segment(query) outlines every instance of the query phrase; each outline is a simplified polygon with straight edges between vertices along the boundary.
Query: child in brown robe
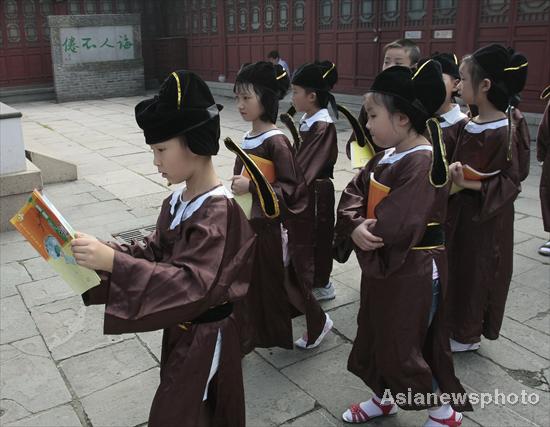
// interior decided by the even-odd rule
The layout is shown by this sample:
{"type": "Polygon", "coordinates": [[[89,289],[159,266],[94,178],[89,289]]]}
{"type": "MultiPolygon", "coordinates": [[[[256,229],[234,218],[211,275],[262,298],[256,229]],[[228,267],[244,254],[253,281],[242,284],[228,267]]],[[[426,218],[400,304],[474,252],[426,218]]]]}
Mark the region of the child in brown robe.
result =
{"type": "MultiPolygon", "coordinates": [[[[541,162],[542,170],[539,189],[541,206],[544,228],[546,232],[550,233],[550,85],[541,92],[541,99],[549,98],[544,114],[539,127],[537,138],[537,160],[541,162]]],[[[550,239],[545,244],[540,247],[538,253],[544,256],[550,256],[550,239]]]]}
{"type": "Polygon", "coordinates": [[[494,44],[482,48],[463,59],[460,67],[461,81],[459,88],[464,103],[476,105],[478,113],[464,127],[459,137],[450,170],[454,184],[462,189],[450,197],[447,222],[449,263],[449,284],[451,345],[452,351],[467,351],[479,349],[481,334],[492,341],[498,338],[513,270],[513,240],[514,202],[520,191],[520,183],[518,159],[518,146],[514,139],[511,119],[505,112],[511,113],[510,100],[522,90],[527,70],[527,61],[525,57],[501,46],[494,44]],[[475,179],[466,179],[464,169],[466,165],[481,173],[492,174],[475,179]]]}
{"type": "Polygon", "coordinates": [[[244,393],[241,366],[240,332],[232,307],[246,295],[251,277],[255,236],[245,216],[229,191],[219,182],[210,157],[218,152],[220,131],[219,110],[205,82],[194,73],[182,70],[172,73],[162,85],[158,96],[138,103],[135,110],[137,123],[144,131],[146,143],[152,147],[155,166],[170,183],[186,182],[184,186],[164,200],[155,231],[141,242],[129,244],[103,243],[93,237],[80,233],[73,243],[75,258],[80,265],[101,271],[102,283],[83,294],[85,304],[105,304],[104,333],[109,334],[140,332],[164,329],[162,344],[160,383],[152,404],[148,424],[152,427],[172,427],[205,425],[241,427],[245,425],[244,393]]]}
{"type": "Polygon", "coordinates": [[[446,151],[446,160],[450,163],[453,155],[459,133],[468,120],[467,115],[462,112],[459,105],[453,102],[453,98],[458,94],[457,89],[460,79],[458,61],[456,55],[449,53],[437,53],[432,55],[432,59],[438,62],[441,66],[443,79],[446,89],[446,97],[444,102],[437,112],[442,120],[440,124],[444,143],[446,151]]]}
{"type": "Polygon", "coordinates": [[[313,226],[312,239],[310,243],[311,249],[314,253],[314,271],[313,294],[319,301],[335,299],[335,290],[330,278],[332,267],[332,245],[334,225],[334,208],[335,204],[334,187],[332,182],[334,166],[337,160],[338,150],[336,129],[327,108],[330,101],[334,112],[337,112],[334,98],[330,91],[339,78],[335,64],[329,61],[304,64],[294,73],[292,81],[292,102],[296,110],[304,113],[299,125],[301,141],[296,152],[296,160],[304,175],[308,189],[309,200],[308,207],[296,222],[298,227],[313,226]]]}
{"type": "Polygon", "coordinates": [[[348,362],[348,369],[362,379],[375,393],[371,399],[351,406],[343,415],[344,422],[361,423],[376,417],[396,414],[397,405],[405,409],[428,409],[429,418],[425,426],[461,426],[462,416],[457,410],[471,410],[468,401],[449,403],[437,400],[441,393],[465,393],[455,375],[445,322],[446,268],[445,241],[442,224],[444,220],[449,189],[447,168],[437,119],[432,118],[446,97],[439,64],[429,59],[413,74],[409,68],[396,66],[387,69],[377,76],[370,91],[365,95],[365,107],[369,116],[367,125],[375,142],[386,150],[375,155],[344,190],[338,208],[335,242],[336,247],[353,242],[362,273],[357,335],[348,362]],[[406,395],[410,391],[422,400],[402,400],[398,394],[406,395]],[[433,146],[423,135],[427,128],[432,138],[433,146]]]}
{"type": "MultiPolygon", "coordinates": [[[[383,49],[384,55],[382,67],[382,71],[395,65],[408,67],[414,69],[420,59],[420,50],[417,44],[411,40],[405,38],[403,39],[399,39],[385,45],[383,49]]],[[[359,124],[365,131],[367,138],[371,140],[368,129],[366,126],[368,118],[368,116],[363,105],[362,105],[358,118],[359,124]]],[[[346,154],[349,159],[351,159],[351,143],[358,140],[354,132],[352,134],[346,144],[346,154]]],[[[383,151],[383,147],[378,147],[374,142],[372,145],[376,152],[383,151]]]]}
{"type": "MultiPolygon", "coordinates": [[[[270,219],[263,214],[258,198],[253,193],[250,222],[258,237],[251,288],[245,302],[248,308],[246,315],[251,338],[245,351],[250,351],[256,347],[273,347],[293,349],[292,318],[305,313],[308,332],[294,343],[299,348],[316,348],[332,327],[332,320],[323,311],[312,293],[312,280],[313,254],[308,245],[311,239],[310,230],[291,227],[286,223],[306,209],[308,203],[307,186],[300,169],[297,165],[293,148],[284,133],[275,126],[279,101],[289,89],[289,78],[282,67],[268,62],[258,62],[243,67],[237,76],[234,89],[239,112],[244,120],[252,124],[252,129],[245,134],[241,146],[244,151],[255,158],[259,165],[264,163],[272,176],[271,182],[280,206],[280,217],[270,219]]],[[[255,184],[242,174],[243,164],[238,158],[235,163],[231,189],[239,197],[253,192],[255,184]]]]}

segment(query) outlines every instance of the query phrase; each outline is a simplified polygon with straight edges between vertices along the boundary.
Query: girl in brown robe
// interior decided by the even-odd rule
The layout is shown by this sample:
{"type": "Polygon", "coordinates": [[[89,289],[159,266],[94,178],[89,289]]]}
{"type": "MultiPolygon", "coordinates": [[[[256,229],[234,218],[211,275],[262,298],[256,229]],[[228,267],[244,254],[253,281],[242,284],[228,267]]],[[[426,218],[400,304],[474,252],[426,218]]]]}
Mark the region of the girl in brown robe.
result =
{"type": "Polygon", "coordinates": [[[335,243],[336,247],[353,242],[362,273],[357,335],[348,362],[348,369],[362,379],[375,393],[371,399],[351,406],[343,415],[344,422],[361,423],[376,417],[396,414],[397,405],[405,409],[428,409],[429,417],[426,426],[461,426],[462,416],[457,410],[471,410],[463,388],[455,375],[445,322],[446,304],[446,261],[443,229],[448,193],[447,168],[437,120],[431,118],[446,97],[439,64],[429,59],[414,74],[406,67],[391,67],[378,75],[365,99],[369,130],[378,146],[386,147],[385,151],[377,154],[345,188],[338,207],[335,243]],[[453,393],[465,400],[448,402],[439,399],[442,393],[453,393]],[[422,135],[427,127],[433,140],[433,147],[422,135]]]}
{"type": "Polygon", "coordinates": [[[513,238],[514,202],[520,190],[520,181],[518,163],[518,147],[512,135],[511,118],[506,116],[505,111],[511,112],[509,105],[511,97],[519,93],[523,86],[527,69],[526,58],[499,45],[491,45],[480,49],[470,56],[465,57],[460,67],[462,81],[459,87],[462,99],[467,103],[477,105],[478,114],[469,121],[461,132],[450,168],[453,181],[462,190],[450,197],[447,223],[449,262],[449,276],[451,347],[453,351],[478,350],[482,333],[488,339],[494,340],[498,338],[513,270],[513,238]],[[482,173],[495,173],[481,180],[464,179],[464,164],[482,173]]]}
{"type": "MultiPolygon", "coordinates": [[[[332,320],[325,314],[312,294],[313,272],[313,253],[310,249],[312,226],[300,230],[287,224],[308,207],[307,187],[300,169],[297,165],[293,148],[284,134],[275,126],[279,100],[288,90],[290,80],[281,66],[266,62],[258,62],[243,67],[237,77],[234,90],[239,111],[245,121],[252,123],[252,129],[245,134],[241,146],[246,153],[256,157],[258,163],[270,164],[265,175],[272,175],[271,184],[276,194],[280,208],[280,216],[272,219],[265,216],[258,198],[253,194],[250,222],[258,237],[251,288],[245,302],[247,307],[245,316],[249,330],[250,340],[244,351],[250,351],[256,347],[275,347],[293,349],[292,318],[300,314],[306,314],[307,333],[294,343],[301,348],[312,348],[317,347],[332,327],[332,320]]],[[[243,165],[238,157],[235,163],[232,190],[238,197],[253,192],[254,183],[242,175],[243,165]]]]}
{"type": "Polygon", "coordinates": [[[332,247],[334,224],[334,207],[335,203],[334,186],[331,180],[338,153],[336,128],[327,109],[330,100],[333,111],[337,111],[334,98],[329,92],[337,81],[338,77],[336,65],[329,61],[304,64],[294,73],[292,81],[292,101],[296,110],[304,113],[299,125],[301,141],[296,153],[296,160],[302,171],[307,185],[309,198],[308,207],[296,222],[295,226],[302,227],[312,224],[314,229],[309,243],[314,254],[313,268],[314,272],[313,293],[318,301],[335,299],[335,291],[330,279],[332,268],[332,247]]]}
{"type": "Polygon", "coordinates": [[[445,101],[437,112],[441,119],[440,125],[442,130],[442,134],[446,152],[446,160],[450,163],[454,152],[458,135],[468,120],[467,115],[462,112],[459,105],[453,102],[454,97],[458,94],[457,87],[460,81],[458,62],[456,55],[452,53],[437,53],[431,57],[441,65],[443,79],[446,89],[446,97],[445,101]]]}
{"type": "Polygon", "coordinates": [[[213,168],[211,156],[217,154],[220,130],[218,108],[206,84],[196,75],[187,71],[178,71],[171,74],[161,87],[159,96],[143,101],[136,106],[136,119],[154,153],[154,164],[170,183],[186,182],[186,186],[176,191],[163,202],[155,231],[141,242],[129,244],[103,243],[90,236],[82,234],[72,243],[77,262],[86,267],[101,271],[101,284],[82,295],[86,304],[105,304],[104,333],[109,334],[133,333],[163,329],[160,382],[152,404],[148,423],[150,427],[211,426],[245,426],[244,394],[242,376],[239,326],[232,312],[233,306],[246,295],[250,281],[255,238],[246,218],[230,192],[221,185],[213,168]]]}
{"type": "MultiPolygon", "coordinates": [[[[542,171],[539,190],[544,229],[546,232],[550,233],[550,99],[549,99],[541,122],[539,126],[537,138],[537,160],[542,163],[542,171]]],[[[550,240],[539,248],[539,254],[546,256],[550,256],[550,240]]],[[[541,94],[541,99],[550,98],[550,86],[547,86],[541,94]]]]}

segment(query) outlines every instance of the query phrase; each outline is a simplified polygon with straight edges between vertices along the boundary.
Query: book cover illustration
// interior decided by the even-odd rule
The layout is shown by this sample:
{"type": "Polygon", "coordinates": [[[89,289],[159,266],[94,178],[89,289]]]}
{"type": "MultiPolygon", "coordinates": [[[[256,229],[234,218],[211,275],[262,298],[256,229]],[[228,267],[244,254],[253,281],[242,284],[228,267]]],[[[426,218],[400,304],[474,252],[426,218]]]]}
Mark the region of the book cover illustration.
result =
{"type": "Polygon", "coordinates": [[[100,283],[100,278],[94,271],[78,265],[74,257],[71,246],[71,242],[75,237],[75,232],[51,202],[46,197],[35,189],[25,204],[10,220],[12,224],[29,242],[35,249],[50,265],[59,275],[77,294],[81,294],[100,283]]]}

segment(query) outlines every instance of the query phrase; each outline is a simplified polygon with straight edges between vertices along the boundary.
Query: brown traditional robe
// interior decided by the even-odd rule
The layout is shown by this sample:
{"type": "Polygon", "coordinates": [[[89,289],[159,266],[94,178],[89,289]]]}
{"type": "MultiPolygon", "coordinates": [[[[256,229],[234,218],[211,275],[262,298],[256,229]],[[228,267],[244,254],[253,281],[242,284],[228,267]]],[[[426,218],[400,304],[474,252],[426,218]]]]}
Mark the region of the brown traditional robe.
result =
{"type": "MultiPolygon", "coordinates": [[[[384,150],[384,148],[380,147],[375,144],[369,131],[366,126],[368,121],[368,115],[363,105],[358,116],[358,121],[361,127],[363,128],[368,139],[370,141],[375,152],[379,152],[384,150]]],[[[351,142],[357,140],[357,138],[353,132],[346,144],[346,154],[349,160],[351,158],[351,142]]]]}
{"type": "Polygon", "coordinates": [[[539,162],[543,162],[542,171],[539,190],[544,227],[545,231],[550,232],[550,101],[546,108],[541,122],[539,127],[537,139],[537,158],[539,162]]]}
{"type": "Polygon", "coordinates": [[[440,124],[442,131],[444,145],[445,145],[447,161],[450,165],[454,152],[459,133],[468,121],[468,116],[462,112],[459,105],[455,104],[453,108],[448,112],[441,115],[442,120],[440,124]]]}
{"type": "Polygon", "coordinates": [[[228,191],[221,185],[180,207],[179,191],[163,202],[155,231],[141,242],[128,245],[108,244],[116,250],[112,274],[102,273],[102,283],[83,294],[84,304],[105,304],[104,334],[116,334],[149,331],[163,329],[160,384],[153,401],[148,424],[152,427],[197,426],[218,337],[221,333],[221,353],[217,372],[209,383],[208,402],[213,408],[213,426],[245,426],[244,395],[241,366],[240,331],[234,313],[220,320],[204,323],[192,323],[211,308],[239,302],[246,295],[250,282],[255,236],[245,216],[228,191]]]}
{"type": "Polygon", "coordinates": [[[304,222],[312,223],[315,227],[310,243],[314,256],[314,274],[313,287],[323,287],[328,284],[332,270],[332,246],[335,216],[334,211],[335,203],[334,186],[331,180],[338,153],[336,129],[327,109],[322,109],[307,119],[304,115],[301,121],[299,131],[303,141],[296,154],[296,160],[302,171],[308,188],[309,200],[307,209],[300,215],[296,225],[301,228],[304,222]]]}
{"type": "MultiPolygon", "coordinates": [[[[389,193],[374,210],[377,222],[371,233],[384,239],[384,247],[373,251],[364,251],[354,247],[362,271],[361,286],[361,301],[357,322],[357,334],[348,362],[348,369],[360,378],[381,398],[388,388],[394,397],[399,393],[421,393],[425,395],[433,392],[432,376],[443,393],[464,393],[463,387],[455,376],[445,319],[447,308],[447,266],[444,246],[413,249],[419,245],[429,223],[440,223],[444,222],[449,186],[437,189],[429,181],[431,158],[431,145],[426,144],[402,153],[396,153],[391,149],[377,154],[346,187],[339,203],[334,245],[342,244],[365,219],[371,172],[377,181],[391,188],[389,193]],[[435,262],[440,280],[439,305],[430,326],[429,317],[432,302],[432,287],[435,262]]],[[[431,405],[403,404],[404,409],[421,409],[431,405]]],[[[472,410],[467,401],[464,405],[453,405],[458,410],[472,410]]]]}
{"type": "Polygon", "coordinates": [[[526,179],[529,173],[530,165],[530,137],[528,125],[524,116],[518,108],[513,108],[512,111],[513,141],[517,146],[519,179],[522,181],[526,179]]]}
{"type": "MultiPolygon", "coordinates": [[[[245,301],[245,315],[249,339],[244,351],[248,352],[257,347],[265,348],[272,347],[293,348],[293,339],[291,318],[305,313],[308,331],[308,345],[314,342],[323,330],[325,319],[325,314],[311,292],[313,277],[313,252],[309,244],[313,228],[311,224],[306,228],[298,230],[287,223],[307,208],[307,189],[302,173],[296,162],[293,148],[285,135],[277,128],[253,137],[246,134],[241,145],[245,152],[272,161],[274,165],[276,179],[271,184],[276,194],[281,210],[281,217],[274,219],[267,219],[264,215],[252,181],[249,184],[253,199],[250,223],[257,236],[257,244],[250,290],[245,301]],[[288,250],[289,264],[286,269],[283,259],[283,233],[288,229],[288,250]]],[[[241,160],[237,157],[234,167],[234,175],[242,174],[243,166],[241,160]]]]}
{"type": "Polygon", "coordinates": [[[512,144],[511,162],[508,158],[507,118],[482,124],[471,121],[464,127],[459,138],[453,160],[466,164],[481,172],[487,173],[501,170],[499,174],[481,181],[481,191],[463,190],[450,197],[447,221],[447,231],[449,264],[450,325],[452,338],[461,343],[475,343],[480,341],[481,334],[493,340],[498,338],[503,318],[505,304],[513,270],[513,238],[514,202],[520,190],[518,167],[517,144],[512,144]]]}

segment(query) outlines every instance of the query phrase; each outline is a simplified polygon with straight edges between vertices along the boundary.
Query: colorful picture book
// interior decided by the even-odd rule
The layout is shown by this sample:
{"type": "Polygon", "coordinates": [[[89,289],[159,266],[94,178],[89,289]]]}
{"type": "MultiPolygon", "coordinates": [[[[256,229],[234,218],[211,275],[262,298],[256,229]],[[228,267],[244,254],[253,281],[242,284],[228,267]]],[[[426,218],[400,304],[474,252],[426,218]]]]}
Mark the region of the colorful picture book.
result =
{"type": "Polygon", "coordinates": [[[71,242],[75,237],[76,233],[47,197],[35,189],[25,204],[10,220],[11,224],[23,235],[36,250],[69,285],[77,294],[81,294],[100,283],[100,279],[96,272],[81,266],[77,264],[72,251],[71,242]]]}

